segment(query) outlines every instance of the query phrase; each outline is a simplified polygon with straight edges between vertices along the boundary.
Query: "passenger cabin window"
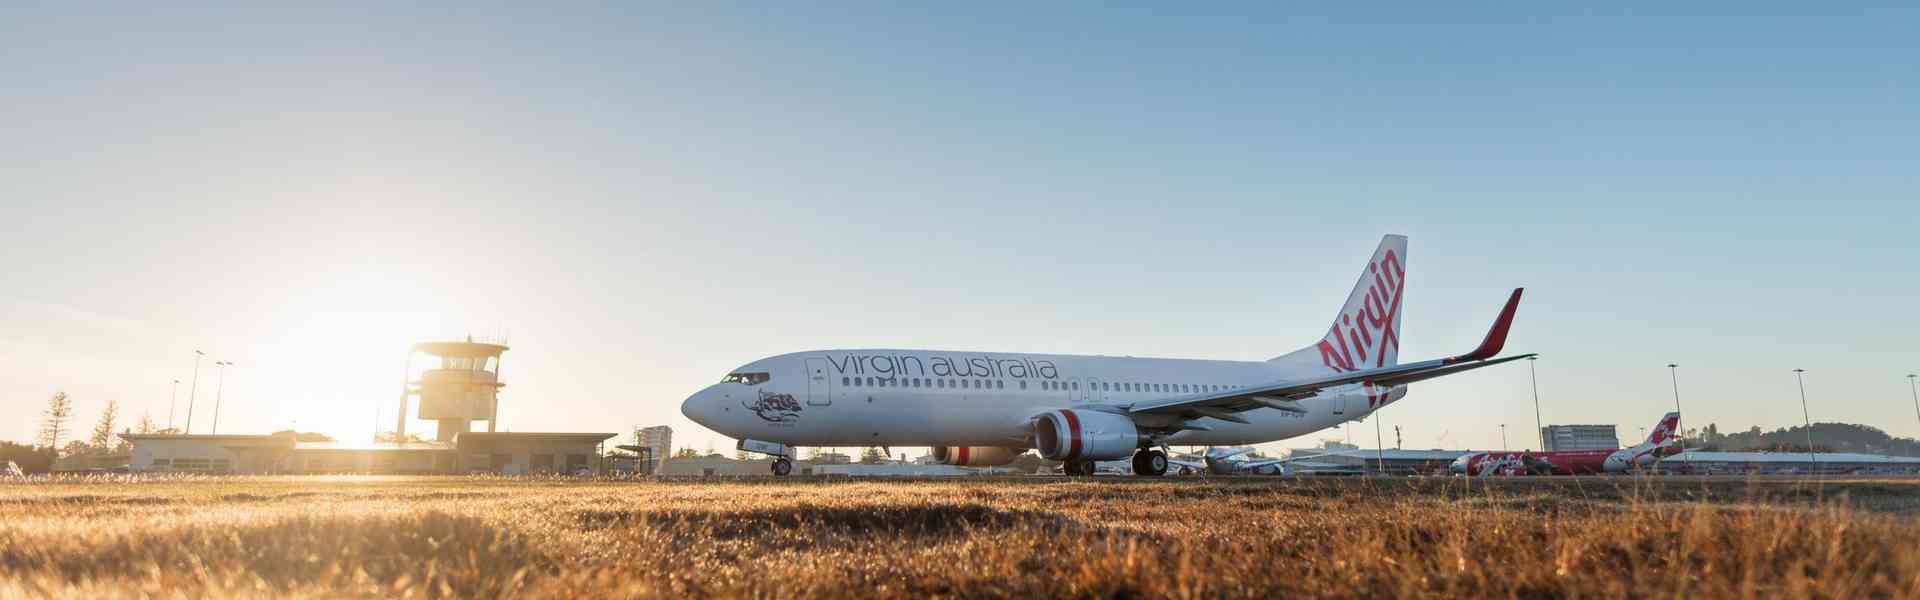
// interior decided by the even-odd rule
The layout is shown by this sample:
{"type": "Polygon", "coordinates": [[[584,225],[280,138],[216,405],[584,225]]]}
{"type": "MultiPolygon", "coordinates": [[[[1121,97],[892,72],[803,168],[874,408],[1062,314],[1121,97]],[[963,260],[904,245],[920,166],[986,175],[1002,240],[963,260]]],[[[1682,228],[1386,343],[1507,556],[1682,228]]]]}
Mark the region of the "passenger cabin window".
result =
{"type": "Polygon", "coordinates": [[[770,379],[770,374],[763,372],[746,373],[731,373],[723,379],[723,382],[738,383],[749,385],[756,385],[764,383],[770,379]]]}

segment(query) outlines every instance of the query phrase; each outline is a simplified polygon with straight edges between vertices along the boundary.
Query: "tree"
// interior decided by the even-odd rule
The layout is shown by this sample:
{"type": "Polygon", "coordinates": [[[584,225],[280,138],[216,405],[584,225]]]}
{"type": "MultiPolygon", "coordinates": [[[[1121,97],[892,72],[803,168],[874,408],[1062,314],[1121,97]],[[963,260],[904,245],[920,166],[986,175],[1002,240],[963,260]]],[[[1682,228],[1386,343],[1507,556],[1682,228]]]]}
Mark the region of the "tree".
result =
{"type": "Polygon", "coordinates": [[[15,462],[26,474],[34,474],[47,473],[56,457],[50,448],[41,448],[4,441],[0,441],[0,466],[8,461],[15,462]]]}
{"type": "Polygon", "coordinates": [[[67,432],[66,425],[72,414],[72,404],[65,392],[61,391],[55,393],[50,399],[47,407],[43,412],[43,419],[38,441],[43,446],[57,451],[63,438],[67,432]]]}
{"type": "Polygon", "coordinates": [[[149,414],[143,412],[141,417],[135,427],[135,433],[142,434],[150,434],[155,432],[157,428],[149,414]]]}
{"type": "Polygon", "coordinates": [[[113,431],[118,409],[117,401],[109,400],[93,430],[88,444],[97,452],[107,452],[112,450],[113,442],[113,431]]]}
{"type": "Polygon", "coordinates": [[[682,447],[673,453],[672,458],[697,458],[701,456],[700,453],[691,447],[682,447]]]}
{"type": "Polygon", "coordinates": [[[885,461],[887,457],[881,451],[878,447],[868,447],[863,453],[860,459],[860,464],[879,464],[885,461]]]}
{"type": "MultiPolygon", "coordinates": [[[[401,441],[395,432],[390,430],[376,432],[374,443],[395,444],[401,441]]],[[[405,441],[408,443],[423,443],[427,440],[417,433],[407,433],[405,441]]],[[[333,441],[332,438],[320,441],[333,441]]],[[[297,435],[310,435],[308,434],[294,434],[297,435]]],[[[287,433],[293,433],[289,429],[287,433]]]]}

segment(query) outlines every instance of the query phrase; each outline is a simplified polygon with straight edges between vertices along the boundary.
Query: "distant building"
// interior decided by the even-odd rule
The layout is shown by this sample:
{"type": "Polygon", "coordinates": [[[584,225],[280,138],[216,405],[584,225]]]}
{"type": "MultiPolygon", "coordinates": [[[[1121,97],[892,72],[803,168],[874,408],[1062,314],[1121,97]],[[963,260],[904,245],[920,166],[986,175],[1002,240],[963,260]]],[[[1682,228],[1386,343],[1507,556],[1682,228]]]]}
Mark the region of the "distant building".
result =
{"type": "Polygon", "coordinates": [[[404,474],[572,474],[601,471],[599,444],[615,435],[606,433],[515,433],[462,432],[451,442],[418,442],[360,447],[347,446],[332,442],[299,442],[291,435],[231,435],[122,434],[133,446],[130,469],[136,472],[178,472],[212,474],[319,474],[342,473],[404,474]]]}
{"type": "Polygon", "coordinates": [[[1452,461],[1471,452],[1463,450],[1345,449],[1322,453],[1319,449],[1295,450],[1288,456],[1297,460],[1289,465],[1299,474],[1333,474],[1444,475],[1452,461]]]}
{"type": "Polygon", "coordinates": [[[418,418],[436,422],[434,441],[389,443],[358,447],[329,442],[301,442],[293,431],[269,435],[121,434],[132,446],[128,468],[137,472],[178,472],[216,474],[376,473],[385,474],[570,474],[602,472],[602,442],[617,435],[612,433],[535,433],[494,431],[498,412],[498,390],[504,386],[497,376],[500,355],[507,349],[506,345],[467,341],[421,343],[410,348],[409,365],[417,352],[438,359],[421,373],[418,380],[404,382],[401,409],[393,433],[394,439],[406,440],[407,399],[418,397],[418,418]],[[472,431],[472,421],[487,421],[487,431],[472,431]]]}
{"type": "Polygon", "coordinates": [[[1920,458],[1850,453],[1762,452],[1719,452],[1691,450],[1662,459],[1655,467],[1660,471],[1678,474],[1789,475],[1807,474],[1904,475],[1920,474],[1920,458]]]}
{"type": "MultiPolygon", "coordinates": [[[[956,476],[1002,474],[1013,472],[1010,468],[979,469],[935,464],[916,464],[891,461],[877,464],[863,464],[843,462],[817,462],[810,459],[793,463],[793,474],[798,475],[830,475],[859,477],[880,476],[956,476]]],[[[691,477],[771,477],[772,459],[758,459],[740,460],[714,455],[673,459],[664,465],[661,474],[668,476],[691,477]]]]}
{"type": "Polygon", "coordinates": [[[1621,448],[1614,425],[1548,425],[1541,429],[1545,445],[1544,451],[1593,450],[1611,450],[1621,448]]]}
{"type": "Polygon", "coordinates": [[[650,448],[652,466],[642,471],[649,473],[660,473],[661,462],[666,460],[672,455],[672,429],[667,426],[661,425],[636,429],[634,433],[636,445],[650,448]]]}

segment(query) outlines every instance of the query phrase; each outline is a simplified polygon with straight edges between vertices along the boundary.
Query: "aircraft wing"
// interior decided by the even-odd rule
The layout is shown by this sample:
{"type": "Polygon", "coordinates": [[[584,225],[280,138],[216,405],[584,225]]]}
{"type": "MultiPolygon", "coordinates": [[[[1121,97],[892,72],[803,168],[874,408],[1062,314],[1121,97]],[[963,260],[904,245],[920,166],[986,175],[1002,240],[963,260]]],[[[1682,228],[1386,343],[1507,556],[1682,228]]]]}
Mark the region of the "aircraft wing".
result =
{"type": "Polygon", "coordinates": [[[1260,408],[1269,408],[1292,412],[1305,412],[1296,404],[1298,400],[1315,396],[1330,388],[1354,384],[1367,384],[1384,389],[1535,356],[1530,354],[1493,359],[1503,348],[1523,290],[1517,287],[1513,292],[1480,346],[1468,353],[1450,357],[1380,368],[1351,371],[1304,379],[1281,381],[1248,388],[1183,396],[1137,403],[1127,408],[1130,413],[1176,415],[1188,419],[1210,417],[1233,422],[1248,422],[1234,413],[1260,408]]]}

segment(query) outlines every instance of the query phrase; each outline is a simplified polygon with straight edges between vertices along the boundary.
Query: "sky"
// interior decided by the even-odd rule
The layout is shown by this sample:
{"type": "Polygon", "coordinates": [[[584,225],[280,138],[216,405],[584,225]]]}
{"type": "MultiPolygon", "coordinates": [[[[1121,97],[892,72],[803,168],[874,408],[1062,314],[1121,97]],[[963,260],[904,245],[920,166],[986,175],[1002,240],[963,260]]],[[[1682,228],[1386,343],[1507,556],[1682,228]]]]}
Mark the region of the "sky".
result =
{"type": "MultiPolygon", "coordinates": [[[[1675,404],[1666,365],[1674,362],[1688,426],[1781,428],[1802,420],[1792,369],[1803,368],[1812,420],[1867,423],[1901,436],[1920,436],[1905,374],[1915,372],[1920,114],[1920,7],[1910,3],[1507,5],[1105,4],[711,3],[544,7],[521,3],[263,5],[8,3],[0,11],[0,439],[31,440],[48,396],[68,392],[83,430],[114,400],[126,426],[141,414],[210,432],[217,400],[220,432],[319,431],[358,441],[391,424],[410,342],[473,335],[506,339],[500,426],[513,431],[617,431],[668,423],[683,447],[732,446],[679,414],[681,399],[754,358],[811,348],[894,347],[1263,360],[1318,340],[1381,234],[1410,235],[1402,361],[1450,355],[1475,345],[1512,286],[1528,288],[1507,349],[1536,353],[1540,412],[1546,423],[1613,423],[1630,439],[1675,404]]],[[[1515,364],[1419,384],[1376,418],[1389,446],[1465,448],[1527,447],[1535,415],[1527,367],[1515,364]]],[[[1294,448],[1330,438],[1375,443],[1373,422],[1269,445],[1294,448]]]]}

